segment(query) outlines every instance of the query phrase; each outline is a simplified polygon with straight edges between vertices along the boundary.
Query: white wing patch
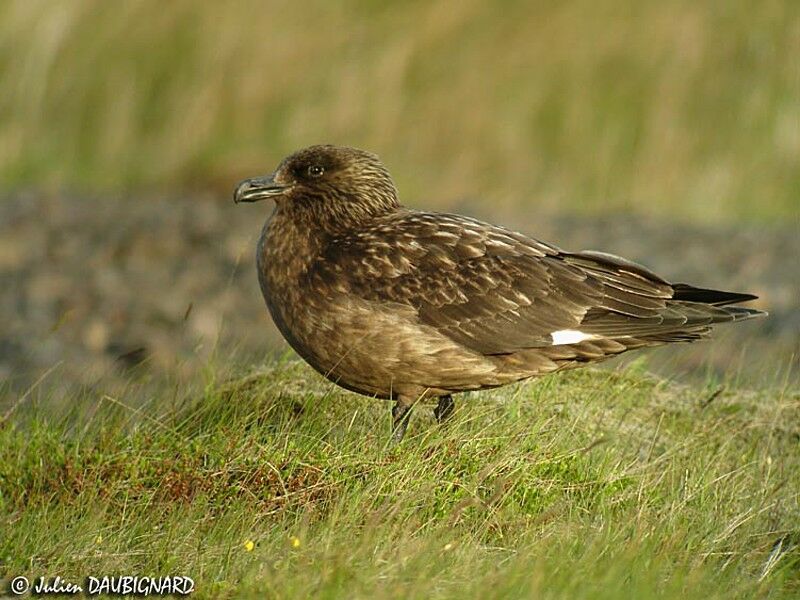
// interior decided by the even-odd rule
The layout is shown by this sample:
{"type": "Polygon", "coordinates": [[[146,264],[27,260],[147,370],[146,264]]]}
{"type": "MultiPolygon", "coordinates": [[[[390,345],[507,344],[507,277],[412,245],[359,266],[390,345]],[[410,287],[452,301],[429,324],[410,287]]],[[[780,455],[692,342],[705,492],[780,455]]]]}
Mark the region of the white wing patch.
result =
{"type": "Polygon", "coordinates": [[[552,339],[552,345],[563,345],[574,344],[593,339],[598,339],[599,336],[584,333],[578,330],[565,329],[553,332],[550,334],[552,339]]]}

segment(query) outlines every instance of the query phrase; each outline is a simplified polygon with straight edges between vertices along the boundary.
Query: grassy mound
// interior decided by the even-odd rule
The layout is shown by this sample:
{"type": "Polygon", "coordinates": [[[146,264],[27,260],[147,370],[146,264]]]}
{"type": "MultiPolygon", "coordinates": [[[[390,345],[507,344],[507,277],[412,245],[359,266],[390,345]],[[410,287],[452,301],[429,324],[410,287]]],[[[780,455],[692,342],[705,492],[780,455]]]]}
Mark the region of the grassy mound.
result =
{"type": "Polygon", "coordinates": [[[437,427],[427,406],[418,406],[405,443],[389,447],[389,404],[335,390],[301,364],[289,362],[227,381],[212,381],[198,394],[164,392],[151,399],[85,394],[57,417],[42,398],[17,405],[0,426],[0,578],[54,576],[79,583],[88,575],[187,575],[196,582],[196,596],[312,597],[554,597],[591,598],[704,597],[709,598],[796,597],[800,589],[796,526],[800,521],[800,394],[787,390],[691,389],[655,379],[634,366],[624,371],[583,370],[461,399],[451,424],[437,427]]]}

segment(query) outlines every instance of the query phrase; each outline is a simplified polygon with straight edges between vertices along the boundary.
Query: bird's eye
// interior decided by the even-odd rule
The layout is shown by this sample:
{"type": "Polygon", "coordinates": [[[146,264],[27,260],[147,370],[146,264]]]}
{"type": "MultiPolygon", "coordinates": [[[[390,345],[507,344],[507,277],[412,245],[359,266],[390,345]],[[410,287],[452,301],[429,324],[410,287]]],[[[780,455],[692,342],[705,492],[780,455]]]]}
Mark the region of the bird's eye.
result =
{"type": "Polygon", "coordinates": [[[312,165],[308,167],[308,175],[311,177],[321,177],[324,173],[324,168],[319,165],[312,165]]]}

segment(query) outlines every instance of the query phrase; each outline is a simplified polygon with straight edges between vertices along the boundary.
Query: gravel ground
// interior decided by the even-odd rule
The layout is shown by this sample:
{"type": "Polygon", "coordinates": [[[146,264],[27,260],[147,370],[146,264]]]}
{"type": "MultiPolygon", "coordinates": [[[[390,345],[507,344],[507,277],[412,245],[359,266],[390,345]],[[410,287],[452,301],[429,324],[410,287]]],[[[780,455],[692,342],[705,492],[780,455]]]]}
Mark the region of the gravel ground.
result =
{"type": "MultiPolygon", "coordinates": [[[[213,356],[215,360],[257,361],[285,346],[267,315],[255,278],[254,247],[262,222],[271,208],[264,205],[234,207],[229,198],[202,196],[101,197],[18,193],[0,200],[0,306],[3,324],[0,328],[0,378],[20,390],[55,364],[58,383],[91,386],[100,381],[129,378],[132,369],[138,373],[161,374],[177,380],[193,377],[213,356]]],[[[550,215],[490,215],[479,205],[465,201],[460,211],[509,226],[570,249],[591,248],[616,253],[644,263],[669,279],[760,294],[756,306],[770,310],[771,318],[721,330],[717,340],[663,354],[670,370],[683,372],[701,365],[718,370],[733,368],[774,373],[797,361],[800,343],[800,221],[773,226],[711,228],[662,222],[624,215],[601,217],[550,215]]]]}

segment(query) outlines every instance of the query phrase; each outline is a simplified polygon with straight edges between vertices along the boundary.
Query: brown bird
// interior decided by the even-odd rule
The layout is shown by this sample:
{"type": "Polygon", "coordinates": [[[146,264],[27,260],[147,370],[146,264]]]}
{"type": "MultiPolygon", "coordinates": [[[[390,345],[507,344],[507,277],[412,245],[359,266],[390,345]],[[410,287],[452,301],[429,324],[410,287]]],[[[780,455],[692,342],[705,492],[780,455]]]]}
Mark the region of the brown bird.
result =
{"type": "Polygon", "coordinates": [[[413,404],[424,398],[439,398],[434,414],[441,423],[454,408],[452,393],[490,388],[615,356],[630,349],[676,342],[690,342],[706,337],[712,324],[738,321],[766,314],[762,311],[730,305],[757,298],[750,294],[719,291],[668,282],[642,266],[610,254],[590,251],[569,252],[504,228],[459,215],[417,211],[401,206],[393,180],[376,155],[359,149],[323,145],[306,148],[284,159],[271,175],[242,181],[233,195],[236,203],[274,198],[276,207],[264,227],[257,248],[258,277],[264,298],[277,327],[295,351],[323,376],[345,388],[369,396],[393,400],[393,438],[403,438],[413,404]]]}

